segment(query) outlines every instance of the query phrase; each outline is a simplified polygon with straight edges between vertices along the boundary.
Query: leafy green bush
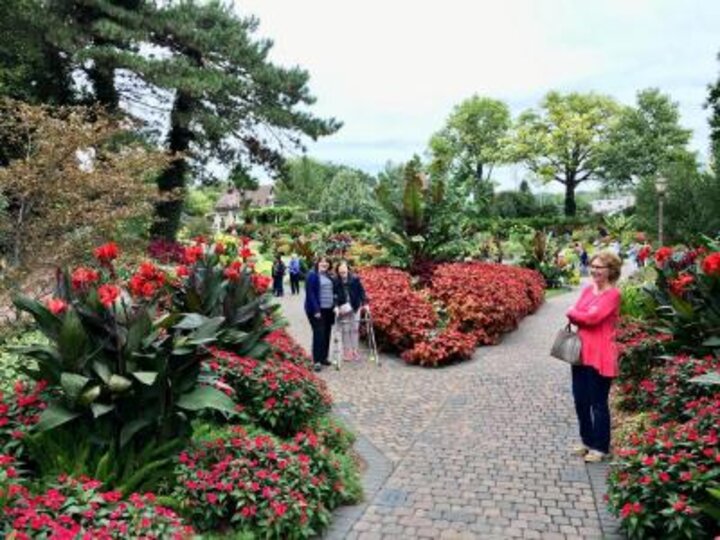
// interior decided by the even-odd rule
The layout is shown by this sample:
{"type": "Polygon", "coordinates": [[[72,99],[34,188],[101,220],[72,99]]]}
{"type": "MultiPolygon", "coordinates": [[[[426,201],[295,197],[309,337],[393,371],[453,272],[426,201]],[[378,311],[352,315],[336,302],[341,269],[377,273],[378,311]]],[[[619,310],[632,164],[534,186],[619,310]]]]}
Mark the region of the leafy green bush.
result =
{"type": "Polygon", "coordinates": [[[621,285],[621,315],[629,318],[646,320],[654,317],[655,313],[655,304],[652,298],[643,285],[625,284],[621,285]]]}
{"type": "Polygon", "coordinates": [[[34,361],[17,352],[16,348],[23,347],[33,344],[47,344],[48,342],[44,335],[40,331],[32,330],[9,338],[0,345],[0,392],[10,392],[17,380],[27,380],[28,378],[23,372],[23,368],[28,368],[33,369],[35,365],[34,361]]]}

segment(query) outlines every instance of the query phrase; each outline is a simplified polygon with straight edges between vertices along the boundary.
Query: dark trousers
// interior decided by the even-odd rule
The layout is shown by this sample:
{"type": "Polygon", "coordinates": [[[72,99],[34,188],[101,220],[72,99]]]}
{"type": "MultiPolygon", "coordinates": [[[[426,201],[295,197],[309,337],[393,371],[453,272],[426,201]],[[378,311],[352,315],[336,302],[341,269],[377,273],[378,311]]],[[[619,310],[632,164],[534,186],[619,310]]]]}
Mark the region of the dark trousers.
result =
{"type": "Polygon", "coordinates": [[[312,347],[312,354],[314,363],[328,364],[328,360],[332,327],[334,323],[334,311],[331,307],[330,309],[321,309],[321,317],[317,318],[313,316],[309,317],[313,332],[312,347]]]}
{"type": "Polygon", "coordinates": [[[275,296],[283,296],[284,294],[283,283],[283,276],[273,276],[273,289],[275,296]]]}
{"type": "Polygon", "coordinates": [[[290,275],[290,279],[291,293],[294,294],[299,294],[300,290],[300,275],[291,273],[290,275]]]}
{"type": "Polygon", "coordinates": [[[572,389],[582,442],[586,447],[608,454],[610,447],[610,416],[608,400],[612,379],[601,375],[593,368],[589,366],[572,366],[572,389]]]}

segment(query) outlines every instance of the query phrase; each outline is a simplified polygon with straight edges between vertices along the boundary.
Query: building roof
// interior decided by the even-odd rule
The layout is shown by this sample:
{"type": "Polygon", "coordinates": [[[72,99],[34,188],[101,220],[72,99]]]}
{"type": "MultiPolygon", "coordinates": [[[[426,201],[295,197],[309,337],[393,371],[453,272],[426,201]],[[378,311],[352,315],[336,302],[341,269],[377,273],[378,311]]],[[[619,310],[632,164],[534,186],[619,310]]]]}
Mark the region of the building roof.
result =
{"type": "Polygon", "coordinates": [[[250,206],[261,207],[265,207],[272,206],[274,201],[274,185],[261,185],[255,190],[237,190],[235,187],[230,189],[220,197],[215,206],[215,211],[227,211],[238,210],[247,202],[250,206]]]}

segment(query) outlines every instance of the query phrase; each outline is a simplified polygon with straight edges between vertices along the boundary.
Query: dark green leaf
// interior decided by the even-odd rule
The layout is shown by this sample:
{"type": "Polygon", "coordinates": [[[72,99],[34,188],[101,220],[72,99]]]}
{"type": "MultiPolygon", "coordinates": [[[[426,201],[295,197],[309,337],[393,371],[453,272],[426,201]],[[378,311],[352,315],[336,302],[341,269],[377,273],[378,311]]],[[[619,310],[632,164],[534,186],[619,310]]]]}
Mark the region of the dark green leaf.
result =
{"type": "Polygon", "coordinates": [[[214,388],[207,386],[198,386],[191,392],[181,395],[177,402],[177,406],[184,409],[192,411],[196,411],[209,408],[232,414],[235,412],[235,405],[232,399],[222,392],[214,388]]]}
{"type": "Polygon", "coordinates": [[[47,408],[42,413],[38,422],[35,427],[39,432],[47,431],[66,423],[74,419],[80,415],[80,413],[71,411],[60,404],[54,402],[49,404],[47,408]]]}
{"type": "Polygon", "coordinates": [[[151,424],[151,420],[144,418],[136,419],[128,423],[122,428],[120,436],[120,446],[123,447],[132,439],[132,437],[142,429],[150,425],[151,424]]]}
{"type": "Polygon", "coordinates": [[[63,390],[70,399],[76,401],[79,395],[90,380],[88,377],[74,373],[64,372],[61,376],[60,380],[63,390]]]}

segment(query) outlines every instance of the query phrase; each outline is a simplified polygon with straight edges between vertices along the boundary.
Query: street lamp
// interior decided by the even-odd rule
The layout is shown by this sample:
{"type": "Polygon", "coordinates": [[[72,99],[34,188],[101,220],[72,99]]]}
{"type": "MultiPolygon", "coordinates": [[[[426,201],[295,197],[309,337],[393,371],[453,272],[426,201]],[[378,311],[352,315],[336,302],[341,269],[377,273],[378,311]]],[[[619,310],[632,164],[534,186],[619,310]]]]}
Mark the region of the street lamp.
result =
{"type": "Polygon", "coordinates": [[[664,198],[666,194],[668,185],[666,178],[662,176],[658,176],[655,183],[655,187],[658,195],[658,240],[660,245],[663,246],[663,212],[664,198]]]}

